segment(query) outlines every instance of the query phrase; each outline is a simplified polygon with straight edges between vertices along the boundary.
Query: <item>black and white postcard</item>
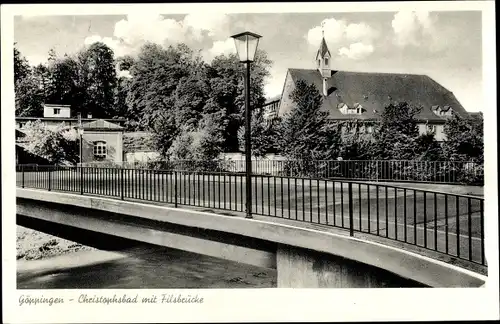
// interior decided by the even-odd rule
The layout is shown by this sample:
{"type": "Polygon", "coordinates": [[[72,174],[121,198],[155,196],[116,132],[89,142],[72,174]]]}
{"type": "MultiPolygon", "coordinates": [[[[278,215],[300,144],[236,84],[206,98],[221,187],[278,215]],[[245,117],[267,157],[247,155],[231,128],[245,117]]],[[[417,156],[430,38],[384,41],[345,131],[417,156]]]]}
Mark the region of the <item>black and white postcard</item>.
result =
{"type": "Polygon", "coordinates": [[[2,223],[4,320],[9,323],[285,321],[472,320],[498,319],[498,207],[496,133],[496,58],[494,1],[437,1],[431,2],[127,4],[2,5],[2,223]]]}

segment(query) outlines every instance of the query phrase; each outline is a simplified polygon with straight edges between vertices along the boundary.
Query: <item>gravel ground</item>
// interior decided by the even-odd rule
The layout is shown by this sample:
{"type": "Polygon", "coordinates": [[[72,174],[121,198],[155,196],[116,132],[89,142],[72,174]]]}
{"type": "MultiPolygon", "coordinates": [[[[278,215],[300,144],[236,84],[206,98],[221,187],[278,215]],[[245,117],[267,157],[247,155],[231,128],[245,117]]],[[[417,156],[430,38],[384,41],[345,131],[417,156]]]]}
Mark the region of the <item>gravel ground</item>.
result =
{"type": "Polygon", "coordinates": [[[18,225],[16,229],[17,234],[16,245],[16,256],[17,260],[37,260],[73,252],[84,250],[94,250],[93,248],[47,234],[29,229],[18,225]]]}

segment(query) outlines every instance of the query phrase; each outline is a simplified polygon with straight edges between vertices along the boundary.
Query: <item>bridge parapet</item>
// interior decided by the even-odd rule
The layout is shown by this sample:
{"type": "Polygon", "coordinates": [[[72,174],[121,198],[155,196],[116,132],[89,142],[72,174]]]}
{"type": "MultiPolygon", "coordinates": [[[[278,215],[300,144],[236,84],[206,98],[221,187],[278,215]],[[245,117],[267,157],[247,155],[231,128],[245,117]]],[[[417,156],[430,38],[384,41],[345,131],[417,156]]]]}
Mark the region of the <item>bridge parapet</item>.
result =
{"type": "MultiPolygon", "coordinates": [[[[368,182],[311,178],[301,178],[277,176],[252,175],[252,214],[271,217],[278,221],[286,219],[309,225],[321,225],[331,229],[347,230],[350,236],[363,235],[375,240],[384,239],[418,250],[424,250],[425,255],[436,254],[465,266],[486,271],[484,223],[484,197],[457,194],[368,182]]],[[[23,188],[33,188],[115,198],[123,201],[130,200],[152,203],[170,204],[176,207],[181,206],[199,207],[234,212],[244,212],[246,208],[245,175],[236,173],[90,167],[39,166],[35,169],[18,168],[17,185],[23,188]]]]}
{"type": "Polygon", "coordinates": [[[486,277],[459,267],[402,249],[341,234],[274,222],[263,219],[246,219],[242,217],[220,215],[202,211],[92,196],[17,188],[18,215],[64,225],[190,251],[278,269],[278,287],[370,287],[383,286],[398,279],[402,286],[461,287],[478,287],[484,284],[486,277]],[[173,231],[168,224],[182,227],[184,232],[173,231]],[[238,239],[248,240],[244,247],[237,243],[238,239]],[[204,231],[214,231],[218,234],[207,237],[204,231]],[[158,224],[167,224],[165,229],[158,224]],[[111,215],[121,215],[117,219],[111,215]]]}

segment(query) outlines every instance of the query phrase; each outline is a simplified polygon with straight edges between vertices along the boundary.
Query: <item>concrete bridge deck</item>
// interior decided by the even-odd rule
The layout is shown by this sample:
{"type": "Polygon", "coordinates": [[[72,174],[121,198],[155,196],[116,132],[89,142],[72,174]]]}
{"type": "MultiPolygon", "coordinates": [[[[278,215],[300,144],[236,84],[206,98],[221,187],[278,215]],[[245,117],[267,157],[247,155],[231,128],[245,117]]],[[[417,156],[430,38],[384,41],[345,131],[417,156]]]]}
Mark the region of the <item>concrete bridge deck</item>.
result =
{"type": "Polygon", "coordinates": [[[207,213],[207,208],[171,208],[157,202],[142,202],[85,195],[17,188],[18,214],[33,218],[38,218],[77,227],[123,235],[150,243],[164,245],[199,253],[208,253],[245,262],[251,259],[262,266],[276,267],[281,275],[282,286],[307,287],[317,285],[350,287],[354,285],[359,287],[376,286],[381,283],[377,281],[380,274],[373,269],[383,269],[404,278],[432,287],[471,286],[480,286],[486,280],[484,276],[410,251],[406,248],[396,247],[387,244],[366,240],[361,232],[352,238],[342,230],[312,223],[305,223],[273,217],[259,216],[251,220],[246,219],[240,214],[232,212],[226,216],[225,212],[207,213]],[[210,238],[186,238],[178,233],[167,233],[157,224],[175,224],[194,228],[220,231],[219,234],[210,238]],[[264,252],[245,247],[221,246],[211,240],[228,235],[242,235],[240,239],[232,242],[246,241],[245,237],[269,242],[264,252]],[[113,219],[117,214],[131,216],[133,220],[123,223],[121,218],[113,219]],[[141,223],[147,220],[154,220],[157,225],[144,227],[141,223]],[[368,265],[369,269],[357,266],[357,261],[368,265]],[[296,282],[294,278],[302,278],[306,281],[296,282]],[[338,261],[344,258],[353,261],[338,261]],[[277,245],[278,252],[271,247],[277,245]],[[103,211],[109,214],[99,216],[103,211]],[[89,208],[93,210],[92,215],[88,212],[89,208]],[[339,274],[343,279],[339,282],[339,274]],[[276,254],[276,260],[271,256],[276,254]]]}
{"type": "MultiPolygon", "coordinates": [[[[407,242],[407,247],[428,254],[437,251],[447,254],[448,262],[468,265],[462,259],[480,263],[484,260],[484,233],[480,197],[473,196],[457,198],[452,194],[423,192],[422,184],[410,185],[414,188],[386,187],[387,183],[354,183],[352,192],[353,228],[357,234],[372,238],[385,238],[388,244],[407,242]]],[[[121,174],[119,169],[109,169],[91,173],[83,173],[83,190],[86,195],[107,196],[151,203],[168,203],[202,208],[236,213],[245,211],[245,176],[184,174],[158,173],[141,170],[128,171],[121,174]]],[[[253,180],[253,214],[270,217],[274,222],[282,219],[299,221],[297,226],[316,224],[326,229],[333,227],[350,229],[347,183],[318,180],[258,177],[253,180]]],[[[77,192],[81,190],[81,173],[73,172],[51,172],[51,190],[77,192]]],[[[47,188],[48,172],[25,172],[23,181],[26,187],[38,187],[47,188]]],[[[18,186],[22,175],[18,173],[18,186]]],[[[479,266],[471,265],[475,269],[483,269],[479,266]]]]}

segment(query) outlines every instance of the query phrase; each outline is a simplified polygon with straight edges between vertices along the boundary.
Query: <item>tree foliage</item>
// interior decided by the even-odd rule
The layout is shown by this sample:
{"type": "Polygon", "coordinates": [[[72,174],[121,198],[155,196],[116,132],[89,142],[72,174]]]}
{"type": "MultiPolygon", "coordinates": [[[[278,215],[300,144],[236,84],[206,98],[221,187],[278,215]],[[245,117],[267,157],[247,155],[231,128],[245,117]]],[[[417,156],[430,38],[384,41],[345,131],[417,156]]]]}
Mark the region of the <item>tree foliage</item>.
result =
{"type": "Polygon", "coordinates": [[[25,142],[22,146],[30,153],[39,156],[54,164],[68,163],[73,164],[78,161],[78,146],[75,132],[66,128],[62,125],[55,129],[54,130],[50,129],[39,120],[32,122],[28,122],[23,129],[26,134],[24,138],[25,142]]]}
{"type": "MultiPolygon", "coordinates": [[[[263,157],[269,153],[277,153],[278,149],[278,142],[277,144],[278,134],[277,129],[270,123],[265,121],[263,109],[257,109],[252,112],[251,127],[251,151],[253,156],[258,157],[263,157]]],[[[245,136],[246,130],[243,124],[238,131],[238,138],[240,146],[240,151],[245,151],[245,136]]],[[[279,122],[277,119],[273,122],[279,122]]]]}
{"type": "Polygon", "coordinates": [[[462,117],[455,113],[445,124],[444,131],[446,138],[443,144],[443,153],[446,159],[453,161],[458,160],[483,161],[484,155],[484,136],[483,132],[484,124],[482,116],[481,114],[478,118],[466,118],[462,117]]]}
{"type": "Polygon", "coordinates": [[[46,64],[40,64],[34,67],[30,67],[26,59],[22,57],[18,50],[14,48],[15,89],[17,102],[16,109],[16,114],[20,116],[41,117],[42,113],[43,103],[71,105],[73,113],[91,114],[96,117],[105,118],[110,118],[116,115],[115,106],[117,82],[113,52],[108,46],[102,43],[96,43],[84,48],[74,55],[57,56],[54,50],[49,50],[49,57],[46,64]]]}
{"type": "Polygon", "coordinates": [[[78,90],[82,93],[79,111],[84,115],[91,113],[93,117],[104,118],[114,116],[114,94],[117,83],[114,55],[113,51],[104,43],[98,42],[92,44],[88,47],[82,49],[77,55],[76,61],[78,74],[76,77],[78,90]]]}
{"type": "Polygon", "coordinates": [[[299,79],[295,88],[290,95],[290,98],[294,104],[293,108],[284,116],[282,121],[279,125],[278,145],[280,152],[290,159],[306,161],[333,159],[337,157],[340,139],[339,131],[335,125],[329,124],[327,118],[327,113],[321,110],[322,96],[313,84],[308,84],[299,79]]]}
{"type": "Polygon", "coordinates": [[[394,104],[389,104],[384,110],[381,116],[381,120],[378,128],[375,133],[376,145],[374,155],[377,159],[384,159],[407,160],[413,159],[417,148],[415,140],[419,136],[416,116],[419,112],[421,108],[409,104],[405,102],[394,104]]]}

